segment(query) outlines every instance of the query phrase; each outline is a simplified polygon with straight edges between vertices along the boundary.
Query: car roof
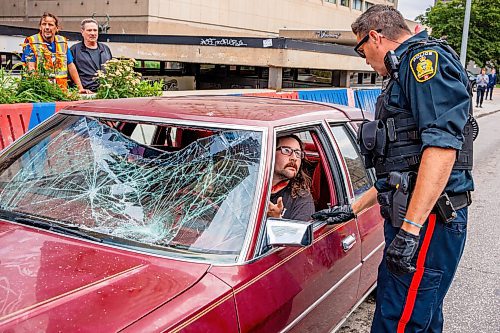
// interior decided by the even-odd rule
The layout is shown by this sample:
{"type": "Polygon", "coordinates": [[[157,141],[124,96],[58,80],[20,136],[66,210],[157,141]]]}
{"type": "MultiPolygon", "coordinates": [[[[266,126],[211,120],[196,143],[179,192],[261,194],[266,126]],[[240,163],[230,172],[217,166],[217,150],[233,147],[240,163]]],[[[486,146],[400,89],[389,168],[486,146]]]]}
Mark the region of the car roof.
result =
{"type": "Polygon", "coordinates": [[[317,119],[327,119],[337,121],[347,121],[357,119],[362,119],[361,113],[356,109],[345,106],[306,101],[247,96],[183,96],[177,97],[133,98],[125,99],[89,101],[66,108],[69,113],[81,111],[99,114],[143,117],[153,117],[167,119],[239,124],[250,126],[276,126],[317,119]]]}

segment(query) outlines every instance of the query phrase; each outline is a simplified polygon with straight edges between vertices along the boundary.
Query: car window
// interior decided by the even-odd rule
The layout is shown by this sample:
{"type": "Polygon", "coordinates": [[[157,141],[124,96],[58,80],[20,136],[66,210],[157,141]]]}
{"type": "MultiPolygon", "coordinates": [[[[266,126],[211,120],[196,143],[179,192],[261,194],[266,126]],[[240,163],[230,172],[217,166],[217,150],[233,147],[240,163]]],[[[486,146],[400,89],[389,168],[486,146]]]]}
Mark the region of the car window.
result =
{"type": "MultiPolygon", "coordinates": [[[[292,136],[299,138],[303,145],[304,158],[301,160],[301,164],[298,175],[288,181],[287,187],[271,186],[270,204],[268,202],[268,212],[271,203],[276,204],[278,198],[281,197],[285,208],[282,218],[286,219],[308,221],[312,221],[311,215],[315,212],[329,207],[329,205],[334,205],[338,202],[337,195],[331,168],[332,164],[328,159],[326,152],[327,150],[322,141],[322,130],[318,127],[305,128],[307,129],[287,130],[276,133],[275,144],[284,142],[281,138],[288,138],[292,136]]],[[[259,256],[270,250],[265,235],[265,222],[261,226],[261,237],[256,255],[259,256]]],[[[271,185],[277,174],[281,174],[277,160],[279,154],[286,154],[278,148],[275,153],[275,164],[273,165],[271,185]]],[[[290,159],[285,157],[285,163],[290,159]]]]}
{"type": "Polygon", "coordinates": [[[343,156],[348,169],[354,192],[355,198],[358,198],[372,186],[372,184],[364,165],[363,161],[353,140],[346,127],[337,125],[331,127],[332,131],[343,156]]]}
{"type": "Polygon", "coordinates": [[[257,131],[213,128],[183,128],[184,134],[191,132],[185,146],[179,147],[177,151],[166,151],[144,144],[141,127],[152,130],[151,125],[104,121],[88,117],[57,115],[54,125],[46,133],[31,132],[34,139],[8,160],[0,161],[3,168],[0,172],[0,209],[40,217],[64,224],[75,225],[93,233],[131,241],[141,250],[157,252],[164,250],[202,258],[204,254],[219,255],[221,260],[236,261],[242,246],[254,205],[261,161],[262,133],[257,131]],[[122,134],[119,129],[133,128],[132,137],[122,134]],[[193,133],[204,133],[197,139],[193,133]],[[133,139],[139,130],[138,141],[133,139]]]}
{"type": "Polygon", "coordinates": [[[157,126],[150,124],[138,124],[133,131],[131,137],[133,140],[139,143],[147,145],[151,144],[154,133],[155,130],[157,126]]]}

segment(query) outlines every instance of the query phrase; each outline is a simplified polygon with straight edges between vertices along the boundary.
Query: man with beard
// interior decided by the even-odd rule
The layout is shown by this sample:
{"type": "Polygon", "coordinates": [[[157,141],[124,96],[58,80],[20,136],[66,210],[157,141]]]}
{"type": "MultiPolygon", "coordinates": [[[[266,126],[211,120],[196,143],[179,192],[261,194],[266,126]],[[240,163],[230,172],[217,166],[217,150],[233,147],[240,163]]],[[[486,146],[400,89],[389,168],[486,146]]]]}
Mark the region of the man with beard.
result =
{"type": "Polygon", "coordinates": [[[302,141],[295,135],[289,135],[278,138],[277,146],[275,154],[275,165],[273,177],[270,201],[267,216],[272,217],[306,221],[310,220],[315,210],[313,199],[310,192],[311,181],[301,168],[302,159],[305,155],[302,141]]]}
{"type": "Polygon", "coordinates": [[[73,62],[73,58],[68,46],[66,38],[57,34],[59,30],[59,24],[58,19],[54,14],[48,13],[44,13],[41,18],[39,24],[40,32],[25,39],[22,60],[27,66],[28,70],[33,71],[40,70],[41,66],[61,89],[67,90],[68,84],[68,73],[78,88],[80,93],[92,93],[83,88],[75,65],[73,62]]]}

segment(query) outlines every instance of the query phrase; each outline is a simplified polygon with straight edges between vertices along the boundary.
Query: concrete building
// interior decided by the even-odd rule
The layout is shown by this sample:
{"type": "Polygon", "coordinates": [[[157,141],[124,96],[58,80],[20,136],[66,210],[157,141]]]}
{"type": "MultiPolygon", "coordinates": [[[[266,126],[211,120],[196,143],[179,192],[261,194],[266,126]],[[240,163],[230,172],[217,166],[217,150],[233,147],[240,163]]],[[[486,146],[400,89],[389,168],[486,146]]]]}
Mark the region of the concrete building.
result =
{"type": "Polygon", "coordinates": [[[78,31],[80,20],[94,14],[102,19],[108,14],[110,18],[110,33],[221,36],[254,37],[260,36],[277,37],[280,29],[335,30],[347,30],[355,18],[371,5],[381,3],[397,6],[397,0],[252,0],[126,0],[2,0],[2,9],[0,13],[0,24],[6,24],[27,27],[36,27],[41,14],[46,11],[56,14],[62,19],[64,30],[78,31]]]}
{"type": "MultiPolygon", "coordinates": [[[[175,62],[188,69],[179,74],[196,75],[197,88],[205,88],[197,83],[205,76],[232,78],[218,89],[236,86],[264,88],[262,80],[266,81],[266,86],[279,89],[290,86],[289,81],[303,81],[303,86],[348,86],[352,84],[374,84],[380,81],[363,59],[356,56],[352,50],[355,40],[350,30],[350,25],[361,13],[374,4],[387,4],[397,7],[398,0],[246,0],[45,0],[2,0],[2,10],[0,14],[0,25],[37,28],[40,16],[46,11],[58,15],[64,31],[79,31],[79,24],[82,19],[94,15],[108,35],[102,35],[115,55],[169,63],[158,65],[166,70],[180,67],[175,62]],[[255,79],[248,84],[234,79],[246,72],[255,79]],[[123,38],[131,34],[140,34],[132,38],[123,38]]],[[[409,21],[411,29],[416,23],[409,21]]],[[[291,84],[295,88],[301,84],[291,84]]]]}

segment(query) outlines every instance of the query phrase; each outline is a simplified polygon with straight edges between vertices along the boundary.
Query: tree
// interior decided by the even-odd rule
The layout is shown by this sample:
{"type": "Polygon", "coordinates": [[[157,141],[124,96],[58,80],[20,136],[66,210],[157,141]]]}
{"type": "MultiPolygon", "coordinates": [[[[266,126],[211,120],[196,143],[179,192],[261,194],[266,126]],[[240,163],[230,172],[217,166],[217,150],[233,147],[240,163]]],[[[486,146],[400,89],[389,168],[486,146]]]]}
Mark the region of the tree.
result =
{"type": "MultiPolygon", "coordinates": [[[[497,68],[500,64],[500,0],[472,0],[467,56],[467,61],[472,60],[481,67],[488,64],[497,68]]],[[[432,35],[437,38],[445,38],[452,47],[458,52],[460,51],[465,11],[466,0],[453,0],[449,2],[445,2],[438,1],[436,5],[427,9],[425,14],[418,16],[416,20],[432,28],[432,35]]]]}

